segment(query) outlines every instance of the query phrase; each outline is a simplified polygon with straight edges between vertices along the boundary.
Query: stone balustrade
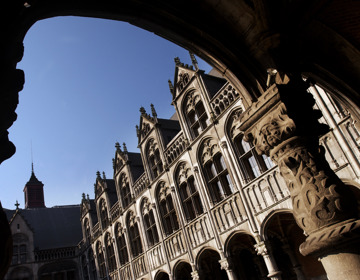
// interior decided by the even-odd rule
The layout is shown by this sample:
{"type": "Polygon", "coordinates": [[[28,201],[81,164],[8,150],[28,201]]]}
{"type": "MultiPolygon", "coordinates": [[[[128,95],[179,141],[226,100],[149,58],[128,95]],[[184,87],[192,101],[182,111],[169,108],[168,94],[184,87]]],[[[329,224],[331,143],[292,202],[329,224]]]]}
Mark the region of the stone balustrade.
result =
{"type": "Polygon", "coordinates": [[[137,197],[145,190],[147,186],[149,181],[148,180],[146,173],[143,173],[135,182],[133,188],[135,195],[135,197],[137,197]]]}
{"type": "Polygon", "coordinates": [[[211,239],[214,235],[210,227],[210,223],[206,214],[204,214],[199,217],[186,226],[186,232],[188,235],[192,247],[195,248],[206,242],[211,239]]]}
{"type": "Polygon", "coordinates": [[[188,146],[188,142],[183,133],[180,133],[170,142],[168,146],[164,152],[164,154],[168,164],[170,164],[178,158],[186,148],[188,146]]]}
{"type": "MultiPolygon", "coordinates": [[[[141,254],[141,255],[136,257],[132,262],[134,274],[135,274],[135,278],[138,278],[142,276],[147,273],[147,266],[145,256],[145,254],[141,254]]],[[[124,278],[122,279],[126,279],[128,278],[124,278]]]]}
{"type": "Polygon", "coordinates": [[[235,89],[235,88],[228,84],[225,88],[225,89],[221,91],[212,98],[211,102],[211,106],[214,112],[215,116],[219,115],[238,99],[240,95],[239,94],[235,89]]]}
{"type": "Polygon", "coordinates": [[[170,260],[172,260],[186,252],[185,241],[182,233],[181,230],[178,230],[178,231],[174,233],[165,239],[165,244],[167,251],[169,255],[170,260]]]}

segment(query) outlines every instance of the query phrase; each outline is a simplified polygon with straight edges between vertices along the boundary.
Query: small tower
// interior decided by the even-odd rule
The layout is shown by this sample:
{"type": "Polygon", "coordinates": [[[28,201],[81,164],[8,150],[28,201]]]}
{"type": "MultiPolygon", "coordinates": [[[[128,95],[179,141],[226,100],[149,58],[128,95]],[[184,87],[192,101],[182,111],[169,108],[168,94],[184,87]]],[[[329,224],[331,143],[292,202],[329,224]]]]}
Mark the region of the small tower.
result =
{"type": "Polygon", "coordinates": [[[24,191],[25,199],[25,209],[32,208],[45,208],[44,197],[44,192],[43,188],[44,184],[35,177],[33,165],[32,163],[32,171],[30,179],[26,184],[23,191],[24,191]]]}

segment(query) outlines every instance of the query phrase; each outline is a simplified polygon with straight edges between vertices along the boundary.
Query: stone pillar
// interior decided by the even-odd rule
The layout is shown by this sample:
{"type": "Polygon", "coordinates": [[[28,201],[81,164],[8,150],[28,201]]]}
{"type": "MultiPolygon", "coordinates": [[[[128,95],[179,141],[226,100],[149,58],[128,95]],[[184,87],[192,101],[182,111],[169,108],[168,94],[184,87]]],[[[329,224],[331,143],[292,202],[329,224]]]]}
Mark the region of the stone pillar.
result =
{"type": "Polygon", "coordinates": [[[222,269],[226,271],[227,275],[229,280],[237,280],[237,276],[236,275],[232,269],[232,265],[231,261],[227,258],[223,257],[225,258],[220,259],[219,261],[221,268],[222,269]]]}
{"type": "Polygon", "coordinates": [[[272,85],[243,115],[240,119],[240,129],[244,131],[245,141],[252,141],[258,153],[270,156],[272,160],[278,164],[281,174],[285,180],[289,189],[293,206],[293,213],[296,221],[307,237],[306,241],[300,246],[300,250],[303,255],[312,255],[320,258],[328,275],[329,279],[358,279],[360,272],[360,249],[359,244],[360,222],[357,218],[356,201],[348,189],[330,168],[325,158],[323,147],[319,146],[319,136],[327,132],[327,126],[318,122],[322,112],[313,109],[315,101],[307,90],[309,86],[299,75],[281,80],[278,76],[278,85],[272,85]]]}
{"type": "Polygon", "coordinates": [[[200,280],[200,274],[198,270],[197,270],[195,265],[194,264],[190,265],[192,266],[192,270],[191,274],[192,280],[200,280]]]}
{"type": "Polygon", "coordinates": [[[281,275],[281,271],[278,270],[276,263],[272,255],[269,251],[265,243],[265,242],[262,241],[254,245],[255,249],[257,252],[257,254],[262,256],[269,273],[268,274],[267,276],[272,280],[280,280],[282,279],[281,275]]]}

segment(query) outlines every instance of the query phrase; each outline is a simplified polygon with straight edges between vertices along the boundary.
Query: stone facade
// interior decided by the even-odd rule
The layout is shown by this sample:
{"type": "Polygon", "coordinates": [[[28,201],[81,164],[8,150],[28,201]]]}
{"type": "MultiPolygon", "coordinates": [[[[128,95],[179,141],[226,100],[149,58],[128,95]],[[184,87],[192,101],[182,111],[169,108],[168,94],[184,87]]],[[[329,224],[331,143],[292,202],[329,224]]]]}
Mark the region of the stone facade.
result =
{"type": "Polygon", "coordinates": [[[244,88],[237,87],[224,79],[216,72],[206,74],[198,68],[195,57],[191,54],[192,66],[186,65],[175,58],[175,79],[169,84],[176,113],[171,120],[159,119],[153,104],[149,115],[144,108],[140,109],[141,118],[137,131],[140,154],[128,152],[125,143],[122,147],[116,142],[113,179],[107,179],[105,174],[97,174],[95,185],[95,200],[84,195],[81,204],[81,221],[83,233],[83,240],[80,245],[80,259],[83,279],[272,279],[328,279],[323,267],[316,258],[324,255],[313,253],[323,249],[306,245],[311,241],[303,235],[312,236],[324,227],[330,227],[342,221],[356,218],[356,210],[341,203],[342,189],[348,189],[357,196],[359,184],[359,134],[350,113],[321,88],[308,81],[307,86],[300,86],[303,80],[296,86],[297,90],[303,89],[308,92],[307,97],[296,105],[278,102],[282,91],[292,85],[287,77],[270,77],[268,90],[252,105],[246,100],[244,88]],[[325,156],[330,165],[327,171],[316,171],[318,154],[301,147],[313,138],[320,139],[319,157],[325,156]],[[306,191],[304,196],[309,202],[310,208],[303,207],[304,198],[297,199],[298,192],[295,187],[304,182],[305,178],[316,178],[320,185],[306,191]],[[314,213],[313,203],[320,197],[329,199],[322,203],[324,211],[319,210],[318,220],[307,213],[314,213]],[[307,115],[307,126],[300,126],[296,114],[288,116],[285,105],[292,106],[290,112],[302,111],[301,116],[307,115]],[[307,173],[303,176],[291,176],[292,165],[301,167],[304,160],[307,173]],[[291,152],[300,154],[283,157],[287,140],[292,141],[291,152]],[[282,142],[285,148],[274,151],[282,142]],[[324,181],[336,186],[328,188],[324,181]],[[314,188],[322,194],[313,194],[314,188]],[[303,256],[298,250],[301,243],[303,256]],[[294,164],[295,158],[301,162],[294,164]]]}

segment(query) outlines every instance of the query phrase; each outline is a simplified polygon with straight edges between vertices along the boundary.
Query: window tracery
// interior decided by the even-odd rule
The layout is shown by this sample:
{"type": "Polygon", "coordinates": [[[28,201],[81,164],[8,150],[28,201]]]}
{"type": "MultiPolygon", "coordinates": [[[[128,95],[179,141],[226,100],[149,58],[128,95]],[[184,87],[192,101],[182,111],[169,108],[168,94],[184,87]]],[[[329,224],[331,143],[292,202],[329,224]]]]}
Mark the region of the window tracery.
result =
{"type": "Polygon", "coordinates": [[[153,140],[155,139],[151,139],[148,144],[147,146],[146,153],[148,160],[151,174],[153,179],[157,178],[159,175],[163,170],[163,164],[160,155],[159,149],[157,143],[153,140]]]}
{"type": "Polygon", "coordinates": [[[207,183],[208,188],[212,202],[215,204],[221,201],[226,197],[233,193],[234,191],[231,178],[227,170],[227,167],[218,145],[215,141],[211,139],[207,139],[202,145],[201,154],[201,160],[203,168],[207,183]]]}
{"type": "Polygon", "coordinates": [[[234,148],[239,160],[241,169],[245,179],[247,183],[253,180],[259,176],[264,172],[273,167],[274,165],[270,158],[265,155],[259,156],[255,150],[255,148],[252,143],[246,142],[243,139],[243,133],[239,130],[240,124],[240,117],[242,113],[241,109],[235,111],[231,117],[230,122],[230,135],[234,148]]]}
{"type": "Polygon", "coordinates": [[[130,186],[127,178],[125,174],[122,174],[119,181],[120,192],[123,208],[126,208],[131,202],[131,197],[130,186]]]}
{"type": "Polygon", "coordinates": [[[158,193],[157,197],[160,210],[162,225],[163,223],[164,230],[166,235],[169,235],[178,229],[179,227],[177,215],[175,210],[171,194],[171,191],[169,187],[163,182],[161,182],[158,188],[158,193]]]}
{"type": "Polygon", "coordinates": [[[127,219],[127,226],[129,233],[129,239],[131,247],[131,249],[133,257],[137,256],[143,252],[142,244],[138,227],[137,220],[137,219],[133,212],[130,212],[127,219]]]}
{"type": "Polygon", "coordinates": [[[116,238],[118,250],[119,258],[121,266],[122,265],[126,264],[129,260],[128,256],[127,247],[125,236],[125,229],[118,223],[115,228],[116,238]]]}
{"type": "Polygon", "coordinates": [[[107,208],[106,204],[105,199],[101,199],[99,204],[100,216],[101,221],[102,229],[106,229],[107,228],[109,224],[109,220],[107,208]]]}
{"type": "Polygon", "coordinates": [[[154,215],[153,206],[147,198],[143,201],[142,206],[142,215],[144,222],[145,230],[149,246],[155,245],[155,244],[159,242],[159,238],[157,229],[154,215]]]}
{"type": "Polygon", "coordinates": [[[180,92],[188,83],[190,79],[189,78],[189,74],[187,73],[182,73],[180,74],[179,74],[178,78],[177,87],[180,92]]]}
{"type": "Polygon", "coordinates": [[[199,93],[198,93],[194,91],[188,94],[185,99],[184,109],[184,113],[191,131],[193,137],[197,137],[209,124],[209,120],[203,104],[200,97],[199,93]]]}
{"type": "Polygon", "coordinates": [[[96,247],[96,251],[98,263],[99,271],[100,278],[102,279],[106,277],[106,267],[104,254],[101,242],[99,241],[98,240],[96,247]]]}
{"type": "Polygon", "coordinates": [[[191,170],[186,163],[181,163],[178,168],[176,174],[176,179],[181,199],[186,218],[189,221],[195,219],[199,215],[203,213],[203,208],[194,178],[195,177],[191,174],[191,170]]]}

